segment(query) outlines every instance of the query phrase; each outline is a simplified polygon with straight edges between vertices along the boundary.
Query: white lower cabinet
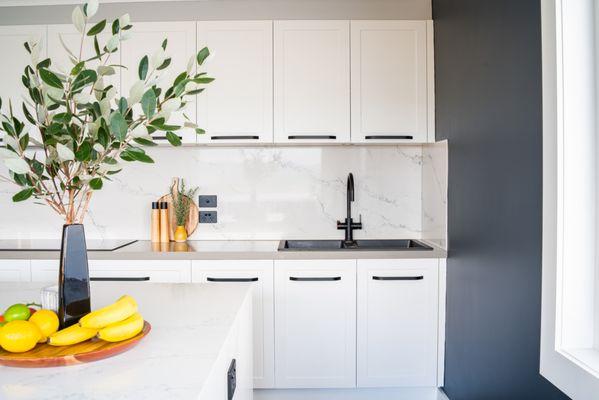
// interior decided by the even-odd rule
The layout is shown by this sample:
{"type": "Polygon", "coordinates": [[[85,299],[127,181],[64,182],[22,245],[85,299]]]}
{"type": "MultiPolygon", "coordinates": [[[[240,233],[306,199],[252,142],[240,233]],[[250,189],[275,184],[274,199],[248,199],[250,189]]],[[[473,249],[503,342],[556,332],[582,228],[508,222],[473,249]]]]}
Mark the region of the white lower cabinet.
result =
{"type": "Polygon", "coordinates": [[[0,282],[29,282],[31,278],[30,260],[0,260],[0,282]]]}
{"type": "MultiPolygon", "coordinates": [[[[191,281],[191,261],[170,260],[166,261],[148,260],[89,260],[89,265],[90,277],[98,279],[147,282],[160,283],[185,283],[191,281]]],[[[32,281],[37,282],[58,282],[58,276],[59,260],[32,260],[32,281]]]]}
{"type": "Polygon", "coordinates": [[[274,362],[274,316],[273,293],[273,260],[198,260],[192,262],[192,281],[198,283],[211,283],[230,284],[251,283],[253,287],[253,312],[254,388],[273,388],[275,371],[274,362]]]}
{"type": "Polygon", "coordinates": [[[438,301],[439,285],[438,272],[438,259],[403,259],[399,260],[357,260],[357,282],[357,386],[365,387],[437,386],[438,301]]]}
{"type": "Polygon", "coordinates": [[[354,387],[356,383],[356,260],[275,260],[274,266],[275,274],[275,380],[277,388],[333,388],[354,387]]]}

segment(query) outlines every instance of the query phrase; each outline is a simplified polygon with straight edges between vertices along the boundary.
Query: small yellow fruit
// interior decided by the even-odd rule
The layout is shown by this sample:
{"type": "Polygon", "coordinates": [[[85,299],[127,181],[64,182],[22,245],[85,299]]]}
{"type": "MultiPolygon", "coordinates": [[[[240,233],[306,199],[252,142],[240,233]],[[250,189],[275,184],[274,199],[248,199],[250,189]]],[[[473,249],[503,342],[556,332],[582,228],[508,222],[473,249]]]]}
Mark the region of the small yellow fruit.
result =
{"type": "Polygon", "coordinates": [[[97,334],[97,330],[88,328],[84,328],[76,324],[61,330],[48,337],[48,344],[54,346],[64,346],[76,344],[90,339],[97,334]]]}
{"type": "Polygon", "coordinates": [[[31,322],[37,325],[41,332],[43,337],[40,339],[40,343],[45,342],[49,336],[57,332],[59,327],[59,321],[58,317],[54,311],[50,310],[43,309],[36,312],[29,318],[29,322],[31,322]]]}
{"type": "Polygon", "coordinates": [[[0,345],[5,351],[16,353],[20,353],[28,351],[34,348],[42,336],[42,334],[37,326],[29,321],[17,320],[8,323],[0,329],[0,345]]]}
{"type": "Polygon", "coordinates": [[[125,320],[108,326],[102,329],[98,333],[98,338],[110,342],[120,342],[134,337],[142,331],[144,324],[144,319],[138,312],[125,320]]]}
{"type": "Polygon", "coordinates": [[[137,312],[138,307],[136,301],[130,296],[124,295],[113,304],[92,312],[86,315],[80,319],[79,324],[83,327],[95,329],[101,329],[115,323],[125,320],[137,312]]]}

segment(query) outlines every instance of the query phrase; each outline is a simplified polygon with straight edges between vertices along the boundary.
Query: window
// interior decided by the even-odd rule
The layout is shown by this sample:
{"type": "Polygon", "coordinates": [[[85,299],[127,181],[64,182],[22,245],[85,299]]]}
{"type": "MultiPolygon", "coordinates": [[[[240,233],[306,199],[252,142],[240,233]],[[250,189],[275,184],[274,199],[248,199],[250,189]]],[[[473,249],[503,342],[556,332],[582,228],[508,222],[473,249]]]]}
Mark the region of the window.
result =
{"type": "Polygon", "coordinates": [[[542,0],[543,68],[543,289],[540,373],[571,397],[586,399],[596,398],[599,388],[599,203],[599,147],[598,98],[599,79],[597,43],[599,0],[542,0]]]}

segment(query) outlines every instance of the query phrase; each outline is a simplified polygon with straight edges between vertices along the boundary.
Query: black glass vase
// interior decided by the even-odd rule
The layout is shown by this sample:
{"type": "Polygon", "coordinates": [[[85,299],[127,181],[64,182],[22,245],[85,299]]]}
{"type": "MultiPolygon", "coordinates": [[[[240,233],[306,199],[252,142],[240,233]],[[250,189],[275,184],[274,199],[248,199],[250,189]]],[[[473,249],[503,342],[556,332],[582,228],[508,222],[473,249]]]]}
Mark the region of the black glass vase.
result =
{"type": "Polygon", "coordinates": [[[69,224],[63,226],[63,230],[60,259],[59,282],[59,308],[58,312],[61,328],[70,326],[78,322],[80,318],[91,311],[88,260],[84,228],[82,224],[69,224]]]}

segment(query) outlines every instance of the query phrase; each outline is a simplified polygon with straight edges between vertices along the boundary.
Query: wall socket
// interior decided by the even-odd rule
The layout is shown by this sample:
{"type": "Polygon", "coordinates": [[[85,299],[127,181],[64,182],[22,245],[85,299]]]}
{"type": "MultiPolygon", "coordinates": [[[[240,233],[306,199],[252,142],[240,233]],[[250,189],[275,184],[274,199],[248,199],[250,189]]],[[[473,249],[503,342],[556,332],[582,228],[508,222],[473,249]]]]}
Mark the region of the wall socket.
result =
{"type": "Polygon", "coordinates": [[[200,211],[199,218],[199,222],[202,223],[217,223],[217,211],[200,211]]]}
{"type": "Polygon", "coordinates": [[[213,208],[217,207],[217,196],[215,195],[199,195],[198,204],[199,208],[213,208]]]}

